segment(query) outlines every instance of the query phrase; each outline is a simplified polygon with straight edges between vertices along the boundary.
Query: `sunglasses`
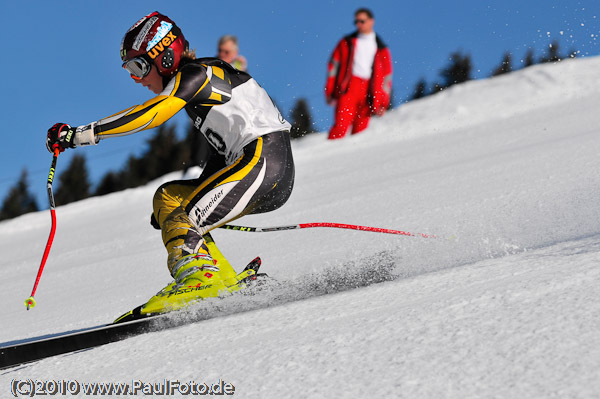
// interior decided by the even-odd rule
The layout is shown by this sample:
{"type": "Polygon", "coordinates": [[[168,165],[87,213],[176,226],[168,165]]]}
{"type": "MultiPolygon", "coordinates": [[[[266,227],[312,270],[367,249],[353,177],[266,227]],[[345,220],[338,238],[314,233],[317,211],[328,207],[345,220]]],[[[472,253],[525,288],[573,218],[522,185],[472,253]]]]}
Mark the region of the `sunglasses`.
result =
{"type": "Polygon", "coordinates": [[[354,23],[355,25],[358,24],[363,24],[367,22],[367,20],[356,19],[355,21],[354,19],[354,23]]]}
{"type": "Polygon", "coordinates": [[[222,49],[218,49],[218,53],[221,54],[228,55],[232,52],[230,50],[222,49]]]}
{"type": "Polygon", "coordinates": [[[149,61],[144,57],[137,57],[130,60],[125,61],[122,65],[124,69],[128,71],[133,79],[138,80],[142,79],[148,75],[151,69],[151,65],[149,61]]]}

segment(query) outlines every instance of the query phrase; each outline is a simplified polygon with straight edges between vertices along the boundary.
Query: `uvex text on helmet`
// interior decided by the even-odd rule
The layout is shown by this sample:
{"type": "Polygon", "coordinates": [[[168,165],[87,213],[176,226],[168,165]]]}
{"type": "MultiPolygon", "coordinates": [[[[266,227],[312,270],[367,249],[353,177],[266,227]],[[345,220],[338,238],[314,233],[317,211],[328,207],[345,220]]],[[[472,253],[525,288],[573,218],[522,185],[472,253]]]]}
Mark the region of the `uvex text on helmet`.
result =
{"type": "Polygon", "coordinates": [[[181,56],[186,49],[186,42],[184,36],[181,31],[173,21],[166,16],[158,12],[154,12],[138,20],[126,33],[122,40],[120,56],[123,61],[142,56],[152,63],[156,66],[160,75],[169,77],[174,74],[179,66],[181,56]]]}

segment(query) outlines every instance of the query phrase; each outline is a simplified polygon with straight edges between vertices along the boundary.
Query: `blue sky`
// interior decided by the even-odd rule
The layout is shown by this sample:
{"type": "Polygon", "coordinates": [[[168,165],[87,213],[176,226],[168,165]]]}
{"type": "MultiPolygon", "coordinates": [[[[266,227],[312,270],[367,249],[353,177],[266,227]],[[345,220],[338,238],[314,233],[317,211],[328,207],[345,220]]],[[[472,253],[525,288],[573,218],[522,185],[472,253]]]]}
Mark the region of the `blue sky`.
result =
{"type": "MultiPolygon", "coordinates": [[[[331,125],[333,110],[326,105],[322,94],[327,61],[334,46],[342,36],[353,31],[353,11],[365,5],[374,11],[376,19],[375,29],[391,49],[394,62],[394,102],[399,106],[411,95],[418,80],[424,78],[430,83],[439,79],[439,70],[447,65],[450,54],[457,51],[470,55],[474,66],[473,78],[487,78],[508,50],[512,53],[515,69],[530,47],[539,58],[553,40],[558,40],[562,54],[575,48],[581,57],[600,54],[598,8],[594,1],[509,0],[499,1],[465,0],[455,5],[447,1],[400,1],[308,0],[297,2],[257,0],[251,2],[159,1],[130,2],[126,1],[46,1],[4,2],[3,7],[4,40],[0,68],[3,78],[4,94],[1,99],[4,150],[0,162],[0,202],[4,199],[25,168],[28,172],[31,190],[42,209],[47,207],[45,184],[51,157],[45,148],[46,130],[57,121],[75,125],[86,124],[145,101],[154,95],[146,89],[133,83],[121,66],[119,55],[120,42],[127,29],[142,16],[156,9],[169,16],[180,26],[198,56],[214,56],[218,38],[225,33],[238,35],[242,54],[248,59],[250,72],[270,94],[287,117],[298,98],[308,99],[316,129],[324,132],[331,125]]],[[[104,140],[97,146],[65,151],[59,158],[57,173],[65,169],[75,151],[85,156],[93,185],[108,171],[120,169],[130,154],[142,154],[152,130],[126,137],[104,140]]],[[[182,133],[188,121],[182,112],[167,123],[176,123],[182,133]]]]}

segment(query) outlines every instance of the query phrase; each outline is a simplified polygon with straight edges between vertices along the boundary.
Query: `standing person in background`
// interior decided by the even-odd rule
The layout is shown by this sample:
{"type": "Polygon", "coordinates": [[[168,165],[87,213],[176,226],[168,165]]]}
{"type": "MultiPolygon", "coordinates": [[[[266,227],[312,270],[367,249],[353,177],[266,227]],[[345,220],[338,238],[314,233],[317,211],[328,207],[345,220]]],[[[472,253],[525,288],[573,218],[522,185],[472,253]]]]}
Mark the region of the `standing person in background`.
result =
{"type": "Polygon", "coordinates": [[[224,35],[218,40],[217,58],[219,58],[233,66],[235,68],[242,71],[247,71],[247,62],[244,56],[239,55],[239,50],[237,37],[232,35],[224,35]]]}
{"type": "Polygon", "coordinates": [[[354,23],[357,29],[354,33],[344,37],[335,48],[328,64],[328,74],[325,90],[326,100],[328,104],[335,106],[335,121],[329,132],[329,139],[336,139],[343,138],[351,126],[353,135],[367,128],[371,115],[383,115],[390,103],[392,83],[392,62],[390,50],[373,30],[375,21],[373,13],[369,9],[361,8],[354,13],[354,23]]]}

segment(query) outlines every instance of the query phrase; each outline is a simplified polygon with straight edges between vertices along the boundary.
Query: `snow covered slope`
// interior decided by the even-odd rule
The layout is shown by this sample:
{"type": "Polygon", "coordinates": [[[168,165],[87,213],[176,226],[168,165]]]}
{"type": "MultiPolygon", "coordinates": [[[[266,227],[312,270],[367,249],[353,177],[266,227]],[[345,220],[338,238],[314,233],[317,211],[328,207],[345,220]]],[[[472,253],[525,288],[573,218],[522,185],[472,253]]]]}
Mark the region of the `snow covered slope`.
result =
{"type": "MultiPolygon", "coordinates": [[[[600,387],[600,212],[600,134],[600,58],[588,58],[532,67],[497,78],[469,82],[401,107],[376,120],[365,133],[332,143],[317,134],[293,144],[297,169],[296,187],[290,200],[280,211],[242,218],[238,224],[265,226],[325,221],[367,225],[438,235],[438,240],[350,231],[321,229],[256,234],[217,230],[213,235],[223,252],[240,268],[257,254],[263,258],[263,270],[283,283],[253,298],[234,297],[202,303],[193,310],[206,316],[202,322],[8,370],[0,373],[0,392],[9,392],[12,379],[76,380],[82,382],[160,383],[166,379],[213,383],[221,379],[234,385],[236,398],[336,398],[340,397],[479,398],[597,397],[600,387]]],[[[0,321],[0,343],[105,323],[149,298],[170,280],[159,234],[148,225],[153,191],[164,181],[181,176],[175,173],[146,186],[57,208],[58,232],[36,296],[38,307],[26,313],[24,301],[29,295],[49,230],[48,211],[28,215],[0,224],[0,321]]]]}

